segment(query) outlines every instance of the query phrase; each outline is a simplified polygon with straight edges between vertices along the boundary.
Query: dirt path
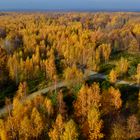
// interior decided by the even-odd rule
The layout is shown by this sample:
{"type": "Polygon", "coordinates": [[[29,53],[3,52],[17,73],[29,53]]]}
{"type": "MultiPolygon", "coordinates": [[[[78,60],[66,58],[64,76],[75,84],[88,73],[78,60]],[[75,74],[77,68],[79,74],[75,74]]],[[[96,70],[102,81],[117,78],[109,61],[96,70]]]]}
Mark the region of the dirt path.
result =
{"type": "MultiPolygon", "coordinates": [[[[53,91],[54,90],[68,85],[68,82],[60,82],[55,85],[50,86],[41,90],[34,92],[31,94],[27,96],[25,100],[28,100],[26,99],[30,100],[32,99],[38,95],[44,94],[50,91],[53,91]]],[[[86,72],[87,74],[83,77],[88,78],[94,79],[92,78],[106,79],[107,77],[106,75],[92,71],[90,71],[86,70],[86,72]]],[[[121,85],[125,84],[133,87],[138,87],[140,86],[135,83],[122,80],[117,80],[116,84],[121,84],[121,85]]],[[[4,108],[0,109],[0,116],[1,116],[7,113],[7,107],[2,107],[4,108]]],[[[9,107],[10,111],[12,109],[12,105],[10,105],[9,107]]]]}

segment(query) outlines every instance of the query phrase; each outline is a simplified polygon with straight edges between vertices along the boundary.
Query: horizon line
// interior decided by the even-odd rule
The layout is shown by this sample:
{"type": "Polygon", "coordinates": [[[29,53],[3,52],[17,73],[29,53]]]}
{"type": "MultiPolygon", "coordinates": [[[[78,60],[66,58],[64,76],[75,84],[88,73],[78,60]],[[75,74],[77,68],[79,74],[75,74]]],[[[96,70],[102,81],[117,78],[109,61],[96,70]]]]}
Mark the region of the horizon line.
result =
{"type": "Polygon", "coordinates": [[[25,9],[27,8],[20,9],[13,8],[9,9],[0,9],[0,12],[140,12],[140,9],[119,9],[115,8],[117,9],[106,8],[100,9],[101,8],[93,9],[89,9],[91,8],[87,9],[80,8],[78,9],[33,9],[35,8],[27,9],[29,8],[25,9]]]}

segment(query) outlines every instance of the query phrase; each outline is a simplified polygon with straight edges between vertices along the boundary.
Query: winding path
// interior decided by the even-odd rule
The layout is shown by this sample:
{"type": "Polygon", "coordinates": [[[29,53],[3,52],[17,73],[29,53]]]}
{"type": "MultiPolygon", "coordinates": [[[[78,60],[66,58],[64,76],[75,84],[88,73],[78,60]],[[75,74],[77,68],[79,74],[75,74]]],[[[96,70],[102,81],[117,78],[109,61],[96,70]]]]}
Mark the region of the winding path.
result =
{"type": "MultiPolygon", "coordinates": [[[[130,81],[132,82],[124,80],[117,80],[115,84],[116,85],[130,85],[128,86],[139,88],[140,86],[140,85],[139,85],[135,82],[130,81]]],[[[107,75],[95,72],[91,71],[89,71],[89,76],[91,79],[96,78],[103,79],[107,79],[107,75]]]]}
{"type": "MultiPolygon", "coordinates": [[[[26,97],[22,102],[24,102],[24,100],[28,100],[26,99],[30,100],[39,95],[44,94],[50,91],[53,91],[54,90],[68,85],[69,82],[60,82],[55,85],[50,86],[41,90],[34,92],[26,97]]],[[[104,74],[99,73],[92,71],[86,70],[85,74],[86,72],[87,74],[83,77],[92,79],[94,78],[105,79],[108,77],[104,74]]],[[[135,83],[122,80],[117,80],[115,84],[118,85],[116,84],[120,85],[119,84],[121,85],[125,84],[123,85],[128,85],[133,87],[137,87],[137,88],[140,86],[135,83]]],[[[7,106],[9,107],[4,107],[1,109],[0,110],[0,116],[2,116],[8,112],[7,108],[11,109],[10,110],[12,109],[12,105],[7,106]]]]}

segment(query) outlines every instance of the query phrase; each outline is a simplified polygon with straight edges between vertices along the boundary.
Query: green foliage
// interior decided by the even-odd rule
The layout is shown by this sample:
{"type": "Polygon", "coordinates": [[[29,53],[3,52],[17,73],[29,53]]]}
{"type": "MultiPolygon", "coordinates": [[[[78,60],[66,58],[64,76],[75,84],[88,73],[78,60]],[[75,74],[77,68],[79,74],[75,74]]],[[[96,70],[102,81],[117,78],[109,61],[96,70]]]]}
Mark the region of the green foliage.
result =
{"type": "Polygon", "coordinates": [[[136,66],[133,66],[133,65],[129,68],[128,73],[130,77],[136,74],[136,66]]]}
{"type": "Polygon", "coordinates": [[[55,92],[52,92],[51,95],[51,100],[53,105],[57,105],[57,94],[59,93],[55,92]]]}
{"type": "Polygon", "coordinates": [[[80,84],[75,85],[72,89],[73,97],[75,100],[77,98],[77,94],[81,88],[82,86],[81,82],[80,84]]]}
{"type": "Polygon", "coordinates": [[[110,82],[108,81],[103,81],[101,84],[102,89],[106,90],[107,89],[111,86],[110,82]]]}

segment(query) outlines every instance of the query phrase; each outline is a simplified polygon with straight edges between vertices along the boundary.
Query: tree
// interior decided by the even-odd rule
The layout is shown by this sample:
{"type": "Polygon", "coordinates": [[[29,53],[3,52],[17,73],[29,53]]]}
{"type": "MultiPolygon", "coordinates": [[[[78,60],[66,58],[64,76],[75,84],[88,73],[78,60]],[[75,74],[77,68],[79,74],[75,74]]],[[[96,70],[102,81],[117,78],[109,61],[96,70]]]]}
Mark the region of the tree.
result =
{"type": "Polygon", "coordinates": [[[43,103],[45,107],[47,113],[49,117],[52,116],[54,111],[53,106],[51,100],[46,97],[44,103],[43,103]]]}
{"type": "Polygon", "coordinates": [[[133,31],[135,34],[139,34],[140,36],[140,24],[135,24],[135,27],[134,25],[133,31]]]}
{"type": "Polygon", "coordinates": [[[131,40],[130,39],[129,50],[129,51],[133,51],[134,52],[139,51],[139,44],[136,38],[135,38],[131,40]]]}
{"type": "Polygon", "coordinates": [[[57,71],[56,67],[54,54],[51,54],[47,60],[45,61],[46,71],[46,78],[48,76],[50,80],[55,80],[56,78],[54,77],[58,74],[57,73],[56,69],[57,71]]]}
{"type": "Polygon", "coordinates": [[[88,138],[89,136],[89,140],[99,140],[99,139],[103,138],[103,133],[102,135],[101,130],[103,126],[103,122],[100,118],[100,114],[99,110],[95,107],[94,107],[90,109],[88,113],[88,117],[87,122],[88,120],[89,133],[88,138]]]}
{"type": "Polygon", "coordinates": [[[3,140],[7,140],[8,138],[6,130],[4,125],[5,125],[3,120],[0,120],[0,139],[3,140]]]}
{"type": "Polygon", "coordinates": [[[129,139],[135,139],[140,137],[140,125],[136,116],[134,115],[133,115],[129,117],[127,121],[127,125],[128,135],[129,139]]]}
{"type": "Polygon", "coordinates": [[[78,120],[82,122],[87,119],[87,115],[89,110],[94,106],[96,107],[100,106],[100,100],[101,98],[100,93],[100,89],[98,84],[94,83],[91,87],[85,86],[83,85],[78,93],[76,101],[74,103],[75,115],[78,120]]]}
{"type": "Polygon", "coordinates": [[[69,120],[66,124],[65,122],[64,129],[64,131],[60,139],[63,140],[78,140],[78,134],[75,122],[73,120],[69,120]]]}
{"type": "Polygon", "coordinates": [[[63,118],[61,114],[58,114],[55,122],[52,127],[54,127],[50,129],[49,133],[48,133],[51,140],[60,140],[61,137],[63,133],[64,129],[64,125],[63,118]]]}
{"type": "Polygon", "coordinates": [[[122,124],[117,122],[115,123],[114,123],[112,128],[111,137],[110,139],[113,140],[127,140],[127,136],[126,132],[127,134],[125,126],[122,124]]]}
{"type": "Polygon", "coordinates": [[[117,73],[113,68],[110,72],[108,78],[109,76],[109,80],[111,83],[115,83],[117,79],[117,73]]]}
{"type": "Polygon", "coordinates": [[[138,105],[137,103],[138,111],[138,116],[140,116],[140,92],[139,90],[138,97],[138,105]]]}
{"type": "Polygon", "coordinates": [[[7,62],[7,55],[4,49],[1,48],[1,45],[0,47],[0,88],[2,89],[4,84],[7,80],[8,79],[6,66],[7,62]]]}
{"type": "Polygon", "coordinates": [[[129,63],[128,60],[122,57],[121,58],[119,61],[119,62],[116,63],[116,70],[119,76],[121,76],[127,72],[129,67],[129,63]]]}
{"type": "MultiPolygon", "coordinates": [[[[140,24],[138,23],[137,22],[134,26],[133,31],[134,35],[137,39],[139,41],[140,37],[140,24]]],[[[140,50],[140,46],[139,47],[139,52],[140,50]]],[[[139,43],[140,44],[140,42],[137,43],[139,43]]]]}
{"type": "Polygon", "coordinates": [[[32,130],[31,128],[32,132],[31,133],[33,137],[38,137],[42,132],[44,128],[43,120],[42,119],[41,115],[36,108],[33,108],[32,111],[31,116],[31,121],[30,119],[31,123],[32,130]]]}
{"type": "Polygon", "coordinates": [[[31,131],[32,133],[32,129],[31,125],[32,127],[31,121],[26,115],[23,119],[22,121],[21,119],[20,130],[19,131],[21,139],[23,137],[25,137],[25,139],[31,138],[32,136],[31,131]]]}
{"type": "Polygon", "coordinates": [[[66,105],[63,99],[63,94],[61,90],[59,93],[58,91],[57,100],[58,113],[60,114],[65,118],[67,110],[66,109],[66,105]]]}
{"type": "Polygon", "coordinates": [[[65,69],[64,74],[65,81],[68,82],[69,85],[72,86],[76,84],[82,83],[83,81],[83,75],[82,71],[77,68],[76,65],[73,65],[71,68],[69,67],[65,69]]]}
{"type": "Polygon", "coordinates": [[[40,63],[40,50],[38,45],[35,49],[35,54],[33,56],[33,63],[37,65],[41,64],[40,63]]]}
{"type": "Polygon", "coordinates": [[[16,119],[14,120],[18,121],[14,124],[16,125],[16,123],[18,128],[20,124],[19,121],[20,123],[22,116],[23,118],[25,111],[24,113],[25,109],[24,111],[24,105],[22,104],[22,100],[24,100],[28,92],[28,90],[27,83],[25,82],[21,83],[20,82],[18,89],[18,90],[15,97],[14,96],[13,103],[13,107],[12,114],[16,119]]]}
{"type": "Polygon", "coordinates": [[[22,82],[24,83],[20,83],[18,89],[17,94],[16,94],[19,99],[22,99],[26,97],[28,93],[28,87],[26,82],[22,82]]]}
{"type": "Polygon", "coordinates": [[[102,49],[101,50],[103,56],[105,60],[105,62],[108,61],[111,53],[111,48],[110,44],[103,44],[98,47],[102,49]]]}
{"type": "Polygon", "coordinates": [[[30,60],[28,56],[25,62],[24,61],[24,65],[25,69],[24,67],[25,75],[26,79],[28,80],[33,77],[33,74],[32,73],[34,69],[33,66],[33,62],[31,58],[30,60]]]}
{"type": "Polygon", "coordinates": [[[114,113],[114,111],[116,111],[120,109],[122,105],[121,94],[119,90],[120,89],[116,89],[112,87],[110,87],[107,91],[103,91],[102,96],[102,100],[101,98],[102,102],[101,101],[103,112],[106,114],[110,113],[114,113]]]}
{"type": "Polygon", "coordinates": [[[140,86],[140,64],[138,64],[137,67],[137,72],[135,77],[136,77],[138,85],[140,86]]]}
{"type": "Polygon", "coordinates": [[[13,81],[14,79],[17,85],[19,82],[19,71],[20,73],[19,65],[19,61],[18,54],[15,53],[13,56],[9,57],[7,64],[9,69],[9,75],[13,81]]]}

